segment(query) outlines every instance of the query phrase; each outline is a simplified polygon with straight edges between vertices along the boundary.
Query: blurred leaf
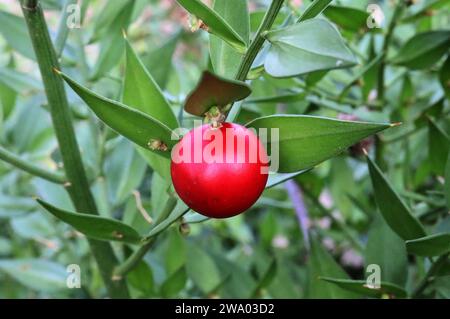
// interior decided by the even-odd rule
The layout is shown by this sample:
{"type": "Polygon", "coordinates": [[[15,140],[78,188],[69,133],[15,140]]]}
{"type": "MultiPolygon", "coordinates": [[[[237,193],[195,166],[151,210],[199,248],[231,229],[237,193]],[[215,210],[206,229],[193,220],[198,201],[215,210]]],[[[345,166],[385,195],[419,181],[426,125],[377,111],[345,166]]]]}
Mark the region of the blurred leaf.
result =
{"type": "Polygon", "coordinates": [[[410,254],[414,254],[420,256],[427,256],[425,257],[438,256],[443,255],[450,252],[450,233],[440,233],[412,240],[406,241],[406,248],[410,254]]]}
{"type": "Polygon", "coordinates": [[[381,298],[385,295],[394,296],[398,298],[406,298],[407,294],[404,289],[394,284],[386,282],[381,282],[380,288],[370,288],[364,280],[359,280],[341,279],[325,277],[321,277],[321,280],[334,284],[339,287],[348,291],[375,298],[381,298]]]}
{"type": "Polygon", "coordinates": [[[403,23],[413,23],[422,18],[429,17],[432,12],[446,6],[448,6],[449,2],[448,0],[429,0],[418,10],[415,11],[410,14],[405,16],[401,21],[403,23]]]}
{"type": "Polygon", "coordinates": [[[445,179],[445,183],[444,188],[447,206],[447,208],[449,208],[450,210],[450,150],[448,153],[447,163],[446,161],[445,179]]]}
{"type": "Polygon", "coordinates": [[[137,148],[136,149],[141,156],[154,171],[164,178],[164,179],[169,180],[171,179],[170,170],[170,164],[171,162],[169,158],[165,157],[163,157],[147,149],[145,149],[141,147],[137,148]]]}
{"type": "Polygon", "coordinates": [[[165,259],[166,273],[171,274],[175,273],[177,271],[181,268],[186,264],[187,256],[187,250],[186,241],[179,232],[176,228],[169,231],[166,251],[165,255],[165,259]]]}
{"type": "Polygon", "coordinates": [[[367,20],[369,16],[368,12],[356,8],[341,6],[336,6],[332,5],[327,7],[322,13],[331,21],[340,27],[347,31],[358,33],[362,31],[367,29],[367,20]]]}
{"type": "Polygon", "coordinates": [[[30,39],[25,21],[23,18],[7,12],[0,10],[0,32],[5,39],[8,44],[15,50],[24,56],[30,59],[35,60],[35,56],[31,41],[30,39]]]}
{"type": "Polygon", "coordinates": [[[394,232],[391,229],[380,215],[377,215],[374,220],[369,231],[365,252],[365,262],[366,270],[368,265],[375,264],[381,268],[381,280],[383,281],[397,284],[401,286],[405,285],[407,279],[408,269],[408,259],[404,241],[394,232]]]}
{"type": "MultiPolygon", "coordinates": [[[[272,132],[270,132],[272,128],[279,129],[279,173],[285,173],[296,172],[305,169],[310,168],[342,152],[347,148],[361,140],[371,135],[390,127],[391,126],[387,124],[341,121],[327,118],[310,116],[294,115],[275,115],[256,119],[245,126],[257,129],[264,128],[268,128],[268,142],[276,138],[271,136],[272,132]]],[[[272,143],[271,147],[276,144],[272,143]]]]}
{"type": "Polygon", "coordinates": [[[448,100],[450,100],[450,56],[449,54],[443,65],[440,71],[439,76],[440,81],[443,89],[448,100]]]}
{"type": "Polygon", "coordinates": [[[391,61],[391,63],[407,67],[414,70],[428,68],[434,65],[448,50],[450,43],[450,31],[439,30],[441,31],[432,31],[418,34],[409,39],[406,43],[400,50],[396,56],[391,61]]]}
{"type": "Polygon", "coordinates": [[[275,173],[269,175],[267,183],[265,189],[270,188],[283,183],[289,180],[309,171],[310,170],[303,170],[297,172],[285,174],[275,173]]]}
{"type": "Polygon", "coordinates": [[[142,298],[148,297],[152,295],[154,291],[154,283],[152,270],[146,262],[142,260],[138,263],[136,267],[131,270],[127,275],[127,280],[128,282],[138,294],[137,298],[142,298]]]}
{"type": "Polygon", "coordinates": [[[50,213],[59,219],[75,228],[75,229],[84,234],[88,237],[100,240],[125,242],[131,244],[136,244],[140,243],[141,238],[137,231],[125,224],[119,221],[98,216],[86,214],[77,213],[61,210],[43,201],[38,199],[38,203],[50,213]]]}
{"type": "Polygon", "coordinates": [[[185,286],[187,280],[187,276],[186,272],[185,267],[181,267],[181,268],[167,278],[165,282],[161,285],[161,293],[163,297],[168,298],[176,296],[185,286]]]}
{"type": "Polygon", "coordinates": [[[259,97],[251,99],[246,100],[245,102],[249,104],[252,103],[256,104],[265,103],[291,103],[300,101],[305,99],[306,93],[304,92],[298,92],[300,93],[294,92],[296,93],[277,94],[279,95],[264,97],[259,97]]]}
{"type": "Polygon", "coordinates": [[[17,217],[11,220],[11,226],[14,231],[14,233],[24,238],[33,239],[38,239],[47,238],[51,236],[55,235],[55,229],[53,225],[49,222],[47,218],[43,218],[42,214],[39,212],[35,212],[28,215],[17,217]]]}
{"type": "Polygon", "coordinates": [[[39,292],[52,292],[67,289],[66,283],[67,273],[63,266],[54,262],[48,261],[41,259],[14,259],[16,260],[0,259],[0,271],[4,272],[16,280],[23,285],[39,292]]]}
{"type": "Polygon", "coordinates": [[[201,116],[211,108],[211,107],[216,106],[220,108],[224,108],[230,103],[244,99],[251,94],[251,88],[244,82],[226,79],[213,74],[207,71],[204,71],[201,79],[194,90],[190,94],[187,98],[185,104],[185,111],[194,115],[201,116]]]}
{"type": "Polygon", "coordinates": [[[30,198],[11,196],[1,193],[0,194],[0,218],[8,218],[13,217],[20,216],[36,208],[36,203],[30,198]]]}
{"type": "Polygon", "coordinates": [[[368,156],[367,159],[376,202],[385,220],[392,230],[405,240],[409,240],[424,237],[426,234],[422,224],[412,215],[409,209],[405,204],[378,167],[368,156]]]}
{"type": "Polygon", "coordinates": [[[238,33],[218,14],[213,10],[206,5],[200,0],[176,0],[182,6],[189,12],[197,18],[202,20],[202,21],[206,26],[209,32],[216,35],[229,44],[239,52],[244,52],[246,48],[246,43],[238,33]]]}
{"type": "Polygon", "coordinates": [[[352,292],[349,292],[339,287],[331,285],[318,279],[321,277],[328,277],[348,279],[348,276],[336,262],[333,258],[321,245],[313,236],[311,239],[311,246],[310,255],[308,263],[309,275],[309,280],[307,297],[311,299],[324,298],[355,298],[359,295],[352,292]]]}
{"type": "Polygon", "coordinates": [[[0,83],[8,87],[18,93],[22,93],[31,90],[41,91],[43,88],[42,83],[40,82],[29,74],[22,73],[15,70],[11,68],[6,68],[2,67],[4,68],[0,68],[0,83]]]}
{"type": "Polygon", "coordinates": [[[276,259],[273,259],[272,261],[267,268],[267,269],[257,284],[252,295],[254,299],[258,295],[260,291],[270,285],[272,281],[276,275],[277,271],[277,263],[276,259]]]}
{"type": "Polygon", "coordinates": [[[338,31],[328,21],[321,19],[312,19],[278,30],[269,32],[266,37],[272,45],[269,50],[265,63],[265,69],[271,76],[278,77],[288,77],[295,76],[321,70],[327,70],[350,67],[355,65],[357,61],[351,52],[345,45],[338,31]],[[297,62],[302,60],[302,64],[297,62]]]}
{"type": "Polygon", "coordinates": [[[450,142],[450,138],[433,120],[429,119],[428,123],[429,135],[429,157],[432,171],[441,176],[444,175],[446,163],[448,158],[450,142]]]}
{"type": "MultiPolygon", "coordinates": [[[[210,37],[210,52],[212,65],[216,74],[229,78],[234,78],[239,68],[239,61],[241,60],[243,55],[235,50],[228,44],[212,34],[210,37]]],[[[214,10],[223,17],[226,22],[240,35],[244,42],[248,43],[250,30],[248,9],[246,0],[214,0],[214,10]]]]}
{"type": "MultiPolygon", "coordinates": [[[[171,130],[167,126],[155,119],[139,111],[133,109],[125,105],[100,96],[79,84],[64,74],[62,74],[64,79],[74,91],[78,94],[100,119],[117,132],[140,146],[145,148],[149,148],[149,144],[152,140],[161,141],[170,148],[177,142],[171,139],[171,130]]],[[[155,150],[155,152],[164,156],[169,156],[168,152],[155,150]]]]}
{"type": "MultiPolygon", "coordinates": [[[[16,104],[17,96],[18,96],[16,92],[8,86],[3,84],[4,83],[0,83],[0,107],[2,114],[0,122],[0,124],[4,119],[5,121],[12,112],[16,104]]],[[[0,125],[1,128],[1,123],[0,125]]]]}
{"type": "Polygon", "coordinates": [[[199,247],[193,244],[189,244],[188,247],[187,260],[186,267],[187,273],[189,277],[200,290],[206,295],[214,291],[219,285],[222,281],[221,275],[219,270],[213,259],[204,251],[199,247]]]}
{"type": "Polygon", "coordinates": [[[109,32],[111,28],[111,25],[115,23],[120,17],[121,12],[126,11],[126,7],[132,2],[128,0],[119,0],[121,1],[108,2],[108,5],[103,5],[102,10],[100,10],[98,15],[92,20],[94,24],[94,33],[92,37],[91,42],[95,42],[102,38],[104,34],[109,32]]]}
{"type": "Polygon", "coordinates": [[[330,4],[332,0],[314,0],[306,9],[300,17],[298,21],[299,22],[314,18],[318,15],[330,4]]]}
{"type": "Polygon", "coordinates": [[[128,41],[126,39],[126,68],[123,92],[123,103],[144,113],[150,116],[164,124],[169,128],[174,129],[178,127],[178,122],[171,108],[171,106],[164,97],[163,93],[151,75],[146,69],[128,41]]]}

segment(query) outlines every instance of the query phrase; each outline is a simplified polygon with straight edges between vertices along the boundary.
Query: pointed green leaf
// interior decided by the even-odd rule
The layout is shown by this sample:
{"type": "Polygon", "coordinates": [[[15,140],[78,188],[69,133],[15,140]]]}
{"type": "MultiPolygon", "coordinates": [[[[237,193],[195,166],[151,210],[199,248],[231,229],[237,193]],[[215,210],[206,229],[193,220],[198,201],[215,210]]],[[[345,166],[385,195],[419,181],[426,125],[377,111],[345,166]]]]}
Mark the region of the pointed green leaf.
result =
{"type": "Polygon", "coordinates": [[[278,30],[269,32],[266,37],[272,45],[269,50],[265,63],[265,68],[268,73],[275,77],[288,77],[295,76],[321,70],[329,70],[354,66],[357,62],[351,51],[345,45],[341,36],[334,26],[325,20],[321,19],[312,19],[278,30]]]}
{"type": "Polygon", "coordinates": [[[117,220],[102,217],[94,215],[84,214],[71,212],[59,209],[39,199],[38,198],[38,203],[50,213],[59,219],[75,228],[78,231],[90,238],[107,241],[117,241],[132,244],[139,244],[141,240],[141,236],[131,227],[117,220]]]}
{"type": "MultiPolygon", "coordinates": [[[[243,55],[235,50],[228,44],[212,34],[210,37],[210,50],[211,60],[215,73],[222,76],[230,78],[235,78],[240,64],[236,62],[241,60],[243,55]]],[[[247,5],[247,0],[214,0],[214,10],[224,18],[229,24],[242,38],[247,44],[250,31],[249,16],[247,5]]]]}
{"type": "Polygon", "coordinates": [[[408,208],[375,163],[368,157],[367,159],[375,197],[378,207],[382,214],[384,219],[394,232],[396,232],[399,236],[405,240],[410,240],[426,236],[425,230],[420,222],[413,216],[408,208]]]}
{"type": "Polygon", "coordinates": [[[152,269],[150,267],[144,260],[141,260],[134,269],[131,270],[127,275],[127,280],[129,284],[137,294],[136,298],[144,298],[152,296],[154,292],[154,282],[152,269]]]}
{"type": "Polygon", "coordinates": [[[314,0],[306,9],[300,17],[298,21],[299,22],[314,18],[318,15],[330,4],[332,0],[314,0]]]}
{"type": "Polygon", "coordinates": [[[253,292],[252,297],[255,298],[261,290],[265,288],[270,285],[277,273],[277,263],[276,259],[273,259],[262,276],[260,280],[257,284],[253,292]]]}
{"type": "Polygon", "coordinates": [[[349,279],[348,275],[345,272],[333,258],[321,245],[316,238],[311,237],[311,248],[309,260],[309,282],[307,290],[307,297],[314,299],[321,298],[325,299],[332,298],[334,299],[339,298],[355,298],[359,296],[353,292],[349,292],[339,287],[330,285],[327,283],[320,280],[320,277],[332,277],[349,279]]]}
{"type": "Polygon", "coordinates": [[[448,158],[450,143],[450,138],[445,131],[442,130],[433,120],[429,119],[428,123],[429,133],[429,157],[432,171],[440,176],[444,175],[446,163],[448,158]]]}
{"type": "Polygon", "coordinates": [[[450,252],[450,233],[440,233],[412,240],[406,241],[406,246],[409,253],[414,254],[420,256],[427,256],[425,257],[438,256],[443,255],[450,252]]]}
{"type": "Polygon", "coordinates": [[[233,47],[239,52],[243,53],[246,48],[246,43],[238,33],[218,14],[213,10],[206,5],[200,0],[177,0],[177,2],[193,15],[199,19],[201,19],[208,29],[209,32],[216,35],[228,43],[233,47]]]}
{"type": "Polygon", "coordinates": [[[147,70],[127,40],[125,40],[126,44],[126,68],[123,93],[123,103],[148,115],[163,123],[170,128],[174,129],[178,127],[178,122],[172,110],[171,106],[165,98],[161,90],[151,75],[147,70]]]}
{"type": "Polygon", "coordinates": [[[411,69],[422,69],[431,67],[447,52],[450,44],[450,31],[446,30],[442,30],[438,31],[431,31],[414,35],[413,37],[408,40],[398,53],[391,61],[394,64],[405,66],[411,69]]]}
{"type": "MultiPolygon", "coordinates": [[[[268,128],[268,141],[272,141],[271,129],[278,129],[279,135],[279,173],[290,173],[295,172],[312,167],[344,151],[349,147],[361,140],[371,135],[390,127],[389,124],[358,122],[343,121],[321,117],[297,115],[276,115],[259,118],[245,125],[257,129],[268,128]]],[[[273,146],[277,144],[274,136],[273,146]]],[[[271,143],[270,148],[273,147],[271,143]]]]}
{"type": "MultiPolygon", "coordinates": [[[[161,141],[167,145],[169,149],[177,142],[171,139],[172,132],[169,127],[152,117],[118,102],[106,98],[99,95],[80,85],[65,74],[61,74],[64,79],[69,85],[85,102],[103,122],[117,132],[143,148],[149,149],[149,143],[153,140],[161,141]]],[[[170,156],[169,152],[155,150],[155,152],[164,156],[170,156]]]]}
{"type": "Polygon", "coordinates": [[[194,283],[204,294],[208,294],[212,292],[217,288],[222,281],[221,275],[213,258],[209,256],[206,252],[196,245],[190,244],[188,251],[186,267],[187,273],[194,283]]]}
{"type": "Polygon", "coordinates": [[[0,270],[13,278],[23,285],[39,292],[53,292],[67,289],[66,280],[68,274],[63,266],[55,262],[39,259],[17,259],[13,260],[3,259],[0,262],[0,270]]]}
{"type": "Polygon", "coordinates": [[[202,77],[197,86],[186,99],[185,108],[186,111],[194,115],[201,116],[213,106],[216,106],[220,108],[224,108],[231,103],[244,99],[251,94],[251,88],[244,82],[226,79],[213,74],[207,71],[204,71],[202,77]]]}
{"type": "Polygon", "coordinates": [[[369,17],[369,13],[365,11],[355,8],[351,7],[339,6],[329,6],[322,12],[329,20],[337,25],[347,31],[355,32],[359,32],[365,29],[372,30],[367,28],[367,20],[369,17]]]}
{"type": "Polygon", "coordinates": [[[168,298],[176,296],[185,286],[186,285],[187,277],[186,271],[185,267],[180,267],[180,269],[179,269],[168,277],[161,286],[161,293],[163,297],[168,298]]]}
{"type": "Polygon", "coordinates": [[[379,298],[383,297],[383,295],[392,295],[398,298],[407,298],[407,292],[401,287],[391,283],[385,282],[381,282],[379,288],[372,287],[368,286],[364,280],[359,280],[341,279],[326,277],[321,277],[320,279],[330,283],[334,284],[339,287],[348,291],[360,294],[368,297],[379,298]]]}

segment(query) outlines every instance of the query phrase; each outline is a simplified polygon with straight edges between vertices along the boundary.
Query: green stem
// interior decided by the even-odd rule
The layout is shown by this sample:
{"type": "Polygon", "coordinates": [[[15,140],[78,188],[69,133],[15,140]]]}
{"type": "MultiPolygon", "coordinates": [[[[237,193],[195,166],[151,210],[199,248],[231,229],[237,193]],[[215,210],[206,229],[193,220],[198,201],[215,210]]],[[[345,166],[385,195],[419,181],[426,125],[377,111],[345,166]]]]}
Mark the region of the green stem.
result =
{"type": "MultiPolygon", "coordinates": [[[[48,30],[42,10],[37,0],[23,0],[22,9],[36,56],[44,85],[55,133],[59,146],[67,178],[68,184],[66,188],[77,211],[81,213],[97,214],[97,208],[88,183],[75,135],[69,106],[62,79],[53,71],[60,68],[58,61],[48,30]]],[[[110,297],[115,298],[125,298],[129,296],[125,281],[112,281],[111,277],[114,268],[117,263],[117,259],[109,243],[95,240],[89,240],[93,254],[99,266],[100,272],[104,281],[110,297]]]]}
{"type": "MultiPolygon", "coordinates": [[[[122,278],[129,272],[138,264],[153,245],[155,237],[153,237],[149,240],[148,240],[126,259],[122,264],[118,266],[114,272],[113,278],[118,279],[122,278]]],[[[168,217],[175,207],[177,203],[176,199],[170,196],[163,210],[160,214],[155,227],[166,218],[168,217]]]]}
{"type": "MultiPolygon", "coordinates": [[[[236,76],[236,80],[245,81],[251,68],[254,61],[262,47],[265,41],[264,34],[267,31],[271,28],[285,0],[273,0],[263,19],[251,44],[242,60],[236,76]]],[[[231,110],[229,115],[226,121],[232,122],[236,119],[239,114],[242,103],[236,103],[231,110]]]]}
{"type": "Polygon", "coordinates": [[[418,298],[432,281],[434,281],[435,277],[434,277],[441,268],[442,266],[446,264],[447,260],[449,257],[449,253],[442,255],[441,255],[432,265],[419,284],[416,288],[411,294],[411,298],[418,298]]]}
{"type": "Polygon", "coordinates": [[[383,54],[383,58],[382,58],[378,72],[377,93],[379,102],[384,104],[385,98],[385,78],[386,60],[390,44],[392,39],[393,33],[399,19],[399,18],[403,11],[404,5],[404,0],[400,0],[396,5],[395,9],[387,30],[386,36],[385,36],[381,54],[383,54]]]}
{"type": "Polygon", "coordinates": [[[64,175],[56,172],[49,171],[38,166],[32,164],[16,155],[1,147],[0,148],[0,159],[32,175],[37,176],[52,182],[59,184],[63,184],[67,182],[67,180],[64,175]]]}

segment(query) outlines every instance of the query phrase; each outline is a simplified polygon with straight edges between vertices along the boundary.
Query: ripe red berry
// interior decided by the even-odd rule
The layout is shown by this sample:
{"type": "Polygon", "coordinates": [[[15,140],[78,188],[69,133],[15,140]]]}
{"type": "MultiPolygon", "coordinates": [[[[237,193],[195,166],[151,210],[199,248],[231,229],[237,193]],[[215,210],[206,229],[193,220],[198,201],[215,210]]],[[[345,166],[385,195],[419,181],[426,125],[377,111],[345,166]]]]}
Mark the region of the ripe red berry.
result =
{"type": "Polygon", "coordinates": [[[263,145],[255,134],[250,130],[240,125],[232,123],[222,123],[221,128],[214,128],[210,125],[203,125],[192,130],[182,138],[172,152],[171,175],[176,192],[185,203],[195,211],[203,215],[214,218],[226,218],[240,214],[252,206],[260,196],[266,186],[268,175],[268,157],[263,145]]]}

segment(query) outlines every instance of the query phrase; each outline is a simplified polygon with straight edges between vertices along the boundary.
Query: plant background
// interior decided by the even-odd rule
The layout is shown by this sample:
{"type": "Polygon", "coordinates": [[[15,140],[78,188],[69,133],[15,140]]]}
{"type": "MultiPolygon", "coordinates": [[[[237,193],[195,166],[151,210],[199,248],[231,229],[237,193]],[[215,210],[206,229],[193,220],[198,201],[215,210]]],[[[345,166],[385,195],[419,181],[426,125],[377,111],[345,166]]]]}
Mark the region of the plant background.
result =
{"type": "MultiPolygon", "coordinates": [[[[345,119],[359,119],[376,122],[404,122],[402,126],[380,134],[286,183],[267,190],[256,204],[245,214],[226,220],[210,220],[197,223],[193,215],[182,225],[190,234],[181,234],[179,221],[157,238],[155,245],[139,267],[129,275],[128,281],[133,297],[203,297],[340,298],[364,296],[323,281],[318,277],[365,279],[367,264],[381,265],[383,280],[413,291],[430,268],[431,259],[407,253],[405,243],[387,224],[378,211],[362,147],[368,149],[411,211],[426,227],[429,233],[450,232],[450,219],[444,193],[444,170],[447,159],[450,127],[448,98],[439,80],[443,67],[444,58],[440,57],[424,70],[411,70],[407,67],[387,66],[385,104],[381,107],[371,107],[376,99],[377,67],[357,77],[362,67],[332,71],[315,83],[313,76],[309,77],[313,84],[302,99],[289,102],[272,101],[245,103],[238,121],[244,123],[256,117],[278,113],[309,114],[345,119]],[[348,87],[347,100],[337,101],[344,87],[348,87]],[[302,226],[310,230],[302,233],[302,226]]],[[[64,71],[102,95],[116,100],[120,99],[124,66],[122,29],[127,29],[128,38],[179,114],[184,99],[195,85],[203,70],[208,68],[209,37],[206,32],[190,32],[187,13],[172,0],[136,0],[128,22],[122,16],[129,1],[90,1],[82,27],[71,31],[61,59],[64,71]]],[[[59,207],[74,211],[73,206],[63,187],[25,173],[0,161],[0,298],[58,297],[101,298],[106,292],[84,236],[44,211],[31,197],[37,196],[59,207]],[[79,264],[82,271],[82,289],[66,289],[66,266],[70,264],[79,264]]],[[[54,170],[61,164],[42,84],[18,1],[2,0],[0,8],[0,145],[34,164],[54,170]]],[[[141,214],[144,210],[154,219],[168,198],[165,190],[170,182],[156,174],[129,141],[106,128],[71,90],[67,89],[78,140],[101,216],[120,219],[144,233],[151,227],[141,214]]],[[[346,42],[365,66],[381,49],[384,31],[365,29],[366,21],[356,18],[363,16],[370,1],[342,0],[332,4],[359,9],[352,20],[346,11],[326,18],[337,24],[346,42]]],[[[393,56],[408,39],[421,32],[449,28],[449,1],[433,11],[422,11],[436,1],[422,1],[407,8],[405,15],[411,19],[397,24],[389,54],[393,56]]],[[[303,90],[292,79],[277,80],[265,75],[252,83],[253,93],[250,99],[278,95],[292,88],[303,90]]],[[[438,298],[450,298],[450,277],[444,272],[426,287],[420,295],[438,298]]],[[[43,5],[52,36],[56,36],[63,1],[44,0],[43,5]]],[[[269,1],[249,1],[251,30],[255,32],[269,1]]],[[[298,16],[311,1],[289,1],[274,24],[278,27],[289,12],[298,16]]],[[[392,2],[378,1],[388,21],[392,14],[392,2]]],[[[114,243],[115,252],[121,257],[124,253],[123,244],[114,243]]],[[[186,114],[183,125],[188,128],[193,118],[186,114]]]]}

